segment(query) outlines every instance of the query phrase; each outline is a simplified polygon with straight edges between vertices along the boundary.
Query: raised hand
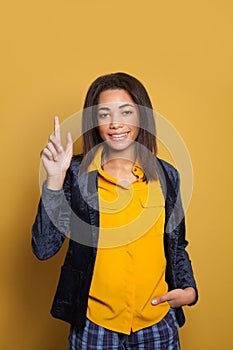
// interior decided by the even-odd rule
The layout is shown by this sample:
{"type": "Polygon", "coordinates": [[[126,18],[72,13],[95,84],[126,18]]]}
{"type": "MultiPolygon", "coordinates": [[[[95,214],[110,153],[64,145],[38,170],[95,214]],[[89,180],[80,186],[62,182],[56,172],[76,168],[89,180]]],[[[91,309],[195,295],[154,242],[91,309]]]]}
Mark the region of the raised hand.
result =
{"type": "Polygon", "coordinates": [[[70,133],[67,133],[66,138],[66,146],[64,150],[61,143],[60,126],[59,119],[56,115],[54,118],[54,133],[50,136],[46,147],[42,150],[41,154],[41,158],[45,169],[47,174],[47,179],[46,184],[47,188],[54,190],[58,190],[62,188],[66,172],[70,164],[73,152],[73,143],[72,138],[70,133]]]}

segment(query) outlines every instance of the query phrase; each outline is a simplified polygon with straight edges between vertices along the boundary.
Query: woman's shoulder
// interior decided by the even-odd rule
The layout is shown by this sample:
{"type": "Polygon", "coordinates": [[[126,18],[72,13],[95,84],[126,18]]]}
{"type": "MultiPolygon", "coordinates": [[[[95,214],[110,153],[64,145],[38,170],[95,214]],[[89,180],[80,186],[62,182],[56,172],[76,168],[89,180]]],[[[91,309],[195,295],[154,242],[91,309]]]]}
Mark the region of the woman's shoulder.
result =
{"type": "Polygon", "coordinates": [[[165,171],[167,175],[170,179],[171,180],[176,182],[179,177],[179,173],[177,169],[170,163],[166,161],[163,159],[156,157],[157,163],[157,165],[161,167],[163,172],[165,171]]]}
{"type": "Polygon", "coordinates": [[[81,162],[83,159],[84,155],[82,154],[76,154],[72,156],[71,164],[72,163],[81,163],[81,162]]]}
{"type": "Polygon", "coordinates": [[[172,164],[167,161],[165,161],[165,160],[158,157],[156,157],[157,161],[167,170],[177,173],[178,171],[172,164]]]}
{"type": "Polygon", "coordinates": [[[74,172],[76,173],[80,166],[82,162],[83,158],[83,154],[76,154],[78,155],[73,155],[68,171],[72,173],[74,172]]]}

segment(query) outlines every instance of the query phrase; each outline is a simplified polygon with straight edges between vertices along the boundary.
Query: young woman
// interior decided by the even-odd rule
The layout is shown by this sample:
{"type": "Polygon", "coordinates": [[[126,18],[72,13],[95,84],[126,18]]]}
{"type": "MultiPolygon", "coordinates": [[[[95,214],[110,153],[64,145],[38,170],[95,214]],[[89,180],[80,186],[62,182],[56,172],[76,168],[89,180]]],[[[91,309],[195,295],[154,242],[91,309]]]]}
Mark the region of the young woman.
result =
{"type": "Polygon", "coordinates": [[[93,82],[88,90],[84,106],[82,125],[83,131],[83,156],[72,157],[72,138],[68,132],[65,150],[61,145],[59,119],[54,117],[54,134],[50,136],[48,143],[41,153],[41,156],[47,175],[32,232],[32,250],[39,259],[48,259],[59,251],[68,233],[70,232],[69,246],[61,273],[51,312],[53,316],[70,323],[69,349],[105,350],[118,349],[179,349],[178,325],[182,326],[185,321],[182,306],[194,304],[197,300],[197,290],[189,257],[185,249],[187,245],[185,238],[185,221],[180,197],[179,176],[176,169],[156,156],[157,152],[154,117],[151,103],[145,87],[135,78],[125,73],[116,73],[99,77],[93,82]]]}

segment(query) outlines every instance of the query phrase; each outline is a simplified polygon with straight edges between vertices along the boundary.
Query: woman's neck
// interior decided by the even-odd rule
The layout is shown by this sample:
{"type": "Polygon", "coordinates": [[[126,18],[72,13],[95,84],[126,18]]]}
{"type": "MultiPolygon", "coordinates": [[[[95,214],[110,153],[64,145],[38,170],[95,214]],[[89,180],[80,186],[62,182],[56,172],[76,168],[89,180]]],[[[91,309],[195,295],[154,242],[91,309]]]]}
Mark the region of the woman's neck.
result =
{"type": "Polygon", "coordinates": [[[121,151],[116,150],[108,149],[103,152],[103,163],[110,163],[115,167],[126,167],[133,163],[135,163],[136,157],[136,153],[134,148],[131,148],[121,151]]]}
{"type": "Polygon", "coordinates": [[[125,152],[127,151],[122,152],[116,151],[116,152],[111,150],[104,153],[102,161],[102,166],[103,170],[115,178],[120,181],[127,181],[131,184],[136,178],[132,172],[132,168],[136,158],[135,153],[136,152],[125,152]]]}

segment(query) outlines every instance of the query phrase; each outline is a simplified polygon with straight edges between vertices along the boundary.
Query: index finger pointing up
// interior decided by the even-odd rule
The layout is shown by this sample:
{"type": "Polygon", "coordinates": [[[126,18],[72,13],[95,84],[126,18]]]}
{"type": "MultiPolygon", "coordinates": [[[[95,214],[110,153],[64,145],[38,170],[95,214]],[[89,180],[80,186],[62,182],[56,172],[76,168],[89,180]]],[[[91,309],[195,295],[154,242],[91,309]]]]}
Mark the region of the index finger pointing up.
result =
{"type": "Polygon", "coordinates": [[[60,125],[58,116],[55,116],[54,119],[54,135],[59,141],[61,140],[60,131],[60,125]]]}

